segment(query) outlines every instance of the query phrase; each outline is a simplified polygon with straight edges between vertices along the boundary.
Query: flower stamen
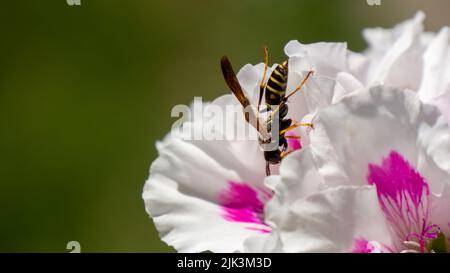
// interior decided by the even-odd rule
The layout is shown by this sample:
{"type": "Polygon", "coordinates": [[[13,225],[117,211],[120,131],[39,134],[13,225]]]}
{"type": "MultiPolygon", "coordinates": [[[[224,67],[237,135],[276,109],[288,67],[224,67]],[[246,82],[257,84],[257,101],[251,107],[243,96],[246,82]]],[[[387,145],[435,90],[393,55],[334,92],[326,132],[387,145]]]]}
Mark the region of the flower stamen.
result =
{"type": "Polygon", "coordinates": [[[427,246],[428,242],[437,238],[440,232],[440,230],[439,226],[434,224],[428,225],[426,223],[424,219],[423,223],[422,230],[420,234],[416,233],[411,233],[406,236],[406,240],[403,244],[407,246],[408,247],[413,245],[417,247],[418,245],[418,250],[422,253],[424,253],[426,249],[426,244],[427,246]],[[412,240],[415,239],[417,240],[417,242],[412,240]]]}

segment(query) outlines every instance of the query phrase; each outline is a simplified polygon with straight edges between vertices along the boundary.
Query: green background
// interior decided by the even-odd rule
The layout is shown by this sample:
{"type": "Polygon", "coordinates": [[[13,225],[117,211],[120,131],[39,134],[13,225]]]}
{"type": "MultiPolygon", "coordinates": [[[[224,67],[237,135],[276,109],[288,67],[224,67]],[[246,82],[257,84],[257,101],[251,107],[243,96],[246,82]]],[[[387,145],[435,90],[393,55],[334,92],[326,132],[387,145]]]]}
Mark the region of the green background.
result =
{"type": "Polygon", "coordinates": [[[246,0],[121,1],[103,0],[81,0],[81,6],[68,6],[65,0],[39,1],[3,1],[0,15],[0,252],[66,252],[67,241],[80,241],[83,252],[164,252],[173,250],[162,243],[144,209],[141,193],[150,163],[157,157],[154,143],[168,132],[175,119],[170,117],[170,109],[177,104],[189,104],[195,95],[208,100],[227,92],[219,68],[219,59],[224,54],[230,56],[236,68],[248,63],[261,62],[263,44],[269,45],[271,62],[279,62],[283,57],[283,47],[288,40],[297,39],[303,42],[328,41],[348,41],[350,49],[359,51],[365,47],[360,32],[367,26],[390,26],[412,16],[419,8],[427,12],[427,29],[435,30],[442,25],[450,25],[446,13],[449,9],[448,1],[382,0],[382,5],[377,7],[368,6],[365,0],[294,0],[290,1],[246,0]]]}

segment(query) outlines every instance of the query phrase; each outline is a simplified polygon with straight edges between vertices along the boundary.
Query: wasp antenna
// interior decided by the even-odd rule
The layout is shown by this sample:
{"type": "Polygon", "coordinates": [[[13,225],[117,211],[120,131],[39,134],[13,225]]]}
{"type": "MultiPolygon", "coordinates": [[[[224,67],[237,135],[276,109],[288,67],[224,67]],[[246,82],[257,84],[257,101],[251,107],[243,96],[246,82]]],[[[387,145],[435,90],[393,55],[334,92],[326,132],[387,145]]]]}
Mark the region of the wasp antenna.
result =
{"type": "Polygon", "coordinates": [[[260,86],[264,86],[266,77],[267,76],[268,64],[268,50],[267,46],[264,46],[264,70],[262,80],[260,86]]]}
{"type": "Polygon", "coordinates": [[[268,50],[267,46],[264,46],[264,69],[262,79],[260,84],[259,97],[257,107],[257,121],[258,119],[257,125],[258,130],[259,128],[259,113],[260,107],[266,86],[266,79],[268,67],[268,50]]]}

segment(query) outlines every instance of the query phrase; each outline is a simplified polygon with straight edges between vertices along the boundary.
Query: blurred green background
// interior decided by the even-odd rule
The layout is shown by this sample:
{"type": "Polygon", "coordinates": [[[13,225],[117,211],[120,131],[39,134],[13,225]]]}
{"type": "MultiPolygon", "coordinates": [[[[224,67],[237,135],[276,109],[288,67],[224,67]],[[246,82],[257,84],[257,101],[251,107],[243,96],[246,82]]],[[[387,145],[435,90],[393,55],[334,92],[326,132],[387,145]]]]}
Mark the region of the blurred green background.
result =
{"type": "Polygon", "coordinates": [[[154,143],[168,132],[174,119],[170,118],[170,109],[177,104],[189,104],[194,96],[203,96],[204,100],[209,100],[224,93],[226,89],[219,68],[219,58],[228,53],[237,69],[247,63],[256,63],[262,60],[262,45],[268,44],[272,63],[283,59],[283,45],[291,39],[298,39],[303,42],[326,41],[348,41],[350,49],[358,51],[365,47],[361,34],[362,28],[370,26],[388,27],[414,15],[416,10],[423,9],[427,14],[427,29],[435,30],[444,25],[450,25],[448,1],[382,0],[382,6],[368,6],[365,0],[302,0],[280,1],[258,0],[225,0],[143,1],[81,0],[81,6],[69,6],[65,0],[52,1],[17,0],[3,2],[0,11],[0,218],[0,252],[66,252],[67,241],[80,241],[83,252],[164,252],[173,250],[161,242],[153,224],[145,212],[141,194],[150,163],[157,157],[154,143]]]}

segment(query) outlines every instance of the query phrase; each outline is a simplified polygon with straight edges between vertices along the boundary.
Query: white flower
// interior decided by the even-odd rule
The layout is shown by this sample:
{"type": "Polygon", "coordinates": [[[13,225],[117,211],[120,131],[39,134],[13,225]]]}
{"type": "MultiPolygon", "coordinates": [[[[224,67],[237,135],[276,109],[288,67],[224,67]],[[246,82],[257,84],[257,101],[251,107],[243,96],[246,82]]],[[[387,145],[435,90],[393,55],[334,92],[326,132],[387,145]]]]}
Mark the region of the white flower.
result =
{"type": "MultiPolygon", "coordinates": [[[[226,115],[218,119],[212,118],[217,109],[225,109],[229,106],[241,107],[233,95],[225,95],[210,103],[200,119],[193,117],[183,124],[183,128],[199,130],[213,136],[221,136],[223,140],[195,139],[191,130],[180,133],[173,132],[157,145],[159,156],[153,163],[143,193],[146,209],[164,241],[179,251],[194,252],[209,250],[219,252],[248,251],[349,251],[358,249],[373,252],[413,250],[425,250],[425,243],[435,238],[437,226],[448,236],[449,189],[448,182],[450,167],[450,136],[447,123],[450,119],[450,71],[449,28],[444,28],[437,35],[423,32],[423,13],[419,12],[414,18],[401,24],[390,30],[377,28],[364,31],[364,35],[370,48],[363,54],[348,51],[346,43],[318,43],[306,45],[292,40],[284,48],[289,62],[287,92],[294,90],[309,69],[316,72],[302,90],[289,99],[289,118],[301,123],[318,123],[312,134],[303,126],[289,133],[301,137],[301,143],[293,138],[289,144],[291,150],[302,149],[287,156],[282,163],[279,177],[278,166],[272,167],[273,176],[267,178],[267,187],[263,182],[265,178],[265,160],[257,140],[229,138],[231,132],[251,130],[241,114],[236,121],[235,112],[225,111],[226,115]],[[408,213],[391,207],[397,193],[407,196],[408,213]],[[393,164],[411,175],[406,177],[388,168],[393,164]],[[405,182],[394,187],[392,181],[380,174],[405,182]],[[416,214],[412,224],[401,224],[410,220],[412,211],[416,214]],[[448,118],[440,118],[434,103],[448,118]],[[222,126],[223,121],[231,122],[231,128],[222,126]],[[266,205],[273,195],[272,188],[276,196],[266,205]],[[408,189],[415,184],[415,191],[408,189]]],[[[245,65],[238,74],[239,82],[255,106],[265,64],[245,65]]]]}
{"type": "MultiPolygon", "coordinates": [[[[192,130],[185,130],[181,134],[172,133],[157,145],[159,156],[152,164],[149,177],[145,184],[143,194],[146,210],[153,220],[163,241],[182,252],[194,252],[205,251],[224,252],[243,251],[245,240],[251,237],[262,238],[269,236],[270,228],[264,221],[264,206],[273,193],[263,184],[266,175],[264,157],[257,140],[237,140],[229,137],[229,129],[221,126],[223,119],[213,120],[209,115],[217,107],[224,109],[230,106],[241,107],[233,95],[225,95],[208,104],[202,119],[191,118],[183,124],[183,128],[204,130],[216,136],[223,136],[223,140],[193,140],[192,130]]],[[[337,93],[334,78],[338,71],[346,66],[347,49],[345,43],[320,43],[300,46],[301,54],[291,52],[288,45],[286,49],[289,60],[289,68],[287,92],[294,90],[309,69],[317,69],[316,74],[310,79],[302,90],[290,98],[288,103],[289,109],[288,117],[300,122],[311,122],[318,110],[338,100],[346,91],[340,87],[337,93]]],[[[240,84],[256,106],[260,83],[263,74],[264,64],[244,66],[238,74],[240,84]]],[[[231,122],[234,131],[248,129],[243,114],[239,113],[236,121],[235,112],[226,111],[225,120],[231,122]]],[[[307,131],[304,127],[295,129],[290,133],[301,137],[301,143],[295,139],[288,140],[291,151],[308,144],[307,131]]],[[[278,173],[278,166],[271,168],[274,174],[278,173]]],[[[268,75],[273,71],[269,68],[268,75]]]]}
{"type": "Polygon", "coordinates": [[[253,238],[247,240],[247,251],[302,252],[375,252],[430,251],[428,244],[437,238],[439,231],[450,239],[450,131],[445,119],[435,107],[422,104],[416,94],[411,91],[397,90],[384,87],[376,87],[346,97],[339,103],[321,111],[315,124],[316,128],[310,135],[310,146],[294,153],[281,164],[280,175],[269,177],[267,182],[276,194],[266,206],[266,221],[274,228],[270,238],[264,240],[253,238]]]}

